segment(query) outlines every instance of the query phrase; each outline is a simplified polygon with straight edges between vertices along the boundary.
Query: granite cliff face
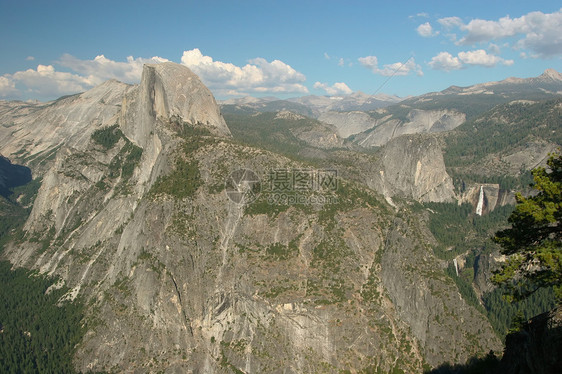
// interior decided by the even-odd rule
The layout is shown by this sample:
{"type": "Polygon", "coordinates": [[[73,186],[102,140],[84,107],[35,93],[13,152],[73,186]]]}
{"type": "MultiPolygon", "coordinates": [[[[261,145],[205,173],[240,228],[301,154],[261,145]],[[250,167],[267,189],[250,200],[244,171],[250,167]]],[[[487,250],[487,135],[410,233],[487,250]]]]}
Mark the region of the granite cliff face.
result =
{"type": "Polygon", "coordinates": [[[123,96],[134,87],[114,80],[110,80],[84,93],[61,98],[53,102],[45,103],[9,102],[0,101],[0,147],[3,155],[11,159],[27,164],[34,164],[33,161],[53,156],[56,148],[62,145],[79,149],[86,147],[93,131],[100,127],[115,124],[123,96]]]}
{"type": "Polygon", "coordinates": [[[510,191],[506,191],[501,189],[499,184],[485,183],[469,186],[459,198],[459,202],[468,202],[473,206],[475,211],[477,210],[480,198],[482,198],[480,215],[488,214],[498,207],[508,205],[515,205],[515,195],[510,191]]]}
{"type": "Polygon", "coordinates": [[[338,130],[338,134],[344,138],[354,135],[353,140],[355,143],[363,147],[378,147],[384,145],[393,139],[402,135],[424,133],[432,133],[448,131],[454,129],[466,121],[466,115],[457,111],[448,109],[436,110],[429,110],[413,109],[409,110],[405,120],[397,118],[397,116],[387,112],[385,109],[377,109],[376,116],[363,112],[327,112],[320,115],[319,120],[335,126],[338,130]]]}
{"type": "Polygon", "coordinates": [[[170,62],[159,64],[145,65],[140,85],[130,92],[123,100],[121,111],[120,126],[125,135],[138,145],[144,148],[150,137],[150,132],[154,130],[155,123],[177,117],[193,125],[203,125],[217,135],[230,135],[230,131],[221,115],[215,100],[210,91],[201,82],[198,77],[187,68],[170,62]]]}
{"type": "Polygon", "coordinates": [[[376,164],[372,178],[368,183],[370,187],[380,191],[388,200],[395,196],[411,198],[423,202],[453,202],[456,197],[451,177],[446,172],[441,149],[442,145],[438,137],[428,136],[404,136],[394,139],[382,150],[380,158],[376,164]]]}
{"type": "Polygon", "coordinates": [[[140,86],[131,86],[110,82],[83,94],[45,105],[20,106],[4,102],[2,123],[15,122],[2,128],[6,135],[0,152],[17,155],[44,179],[25,228],[25,239],[11,244],[2,255],[16,265],[59,276],[70,289],[67,300],[82,296],[87,302],[86,335],[74,360],[79,371],[177,372],[226,373],[232,371],[302,373],[370,370],[420,372],[424,364],[435,366],[445,361],[462,360],[477,353],[501,347],[485,317],[461,298],[453,282],[442,271],[446,265],[432,254],[433,239],[424,222],[397,201],[391,206],[384,199],[396,195],[423,200],[451,200],[452,185],[442,166],[437,138],[397,138],[389,144],[368,186],[342,178],[337,188],[323,193],[313,190],[299,191],[310,204],[293,204],[277,200],[266,190],[271,170],[305,170],[311,166],[256,148],[235,143],[210,93],[186,67],[167,63],[145,66],[140,86]],[[262,179],[262,192],[256,201],[248,205],[235,204],[224,190],[230,173],[241,168],[251,169],[262,179]],[[77,118],[69,121],[62,113],[74,110],[77,118]],[[393,194],[383,196],[377,190],[393,194]]]}
{"type": "Polygon", "coordinates": [[[352,135],[360,133],[377,126],[377,121],[367,114],[368,113],[358,111],[350,112],[338,112],[330,111],[321,114],[318,118],[318,120],[332,125],[336,127],[339,136],[346,138],[352,135]]]}

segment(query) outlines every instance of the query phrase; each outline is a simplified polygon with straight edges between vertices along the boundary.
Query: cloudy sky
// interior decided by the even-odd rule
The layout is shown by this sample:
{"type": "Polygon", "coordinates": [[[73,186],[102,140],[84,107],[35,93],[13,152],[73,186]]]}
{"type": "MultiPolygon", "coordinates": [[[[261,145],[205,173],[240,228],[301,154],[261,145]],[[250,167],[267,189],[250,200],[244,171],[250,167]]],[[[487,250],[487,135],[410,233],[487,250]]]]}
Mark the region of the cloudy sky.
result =
{"type": "Polygon", "coordinates": [[[406,1],[397,2],[361,1],[266,0],[130,1],[47,1],[5,0],[0,2],[0,99],[51,100],[63,95],[81,92],[112,78],[131,83],[139,83],[143,64],[170,61],[185,64],[195,72],[219,99],[246,95],[288,97],[307,95],[340,95],[358,91],[406,96],[442,90],[452,85],[464,86],[511,77],[539,76],[548,67],[562,72],[562,9],[559,1],[406,1]]]}

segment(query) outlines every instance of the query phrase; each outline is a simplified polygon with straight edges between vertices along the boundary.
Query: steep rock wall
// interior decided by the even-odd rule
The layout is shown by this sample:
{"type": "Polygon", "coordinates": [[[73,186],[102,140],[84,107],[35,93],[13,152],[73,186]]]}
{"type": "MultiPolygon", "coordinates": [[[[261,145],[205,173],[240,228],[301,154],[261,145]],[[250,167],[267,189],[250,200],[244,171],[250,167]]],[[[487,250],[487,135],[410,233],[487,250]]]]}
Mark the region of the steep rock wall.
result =
{"type": "Polygon", "coordinates": [[[482,215],[488,214],[496,208],[510,204],[515,204],[515,196],[513,192],[507,191],[500,189],[500,185],[498,184],[483,183],[469,186],[459,198],[459,202],[468,202],[473,206],[475,211],[480,197],[480,190],[482,187],[483,195],[483,204],[482,215]]]}
{"type": "Polygon", "coordinates": [[[466,114],[451,110],[424,110],[414,109],[407,113],[407,121],[395,118],[391,115],[378,120],[373,124],[372,129],[368,130],[356,136],[355,141],[360,145],[364,147],[371,147],[382,146],[401,135],[440,132],[452,130],[466,121],[466,114]]]}
{"type": "Polygon", "coordinates": [[[5,156],[13,160],[31,167],[35,171],[44,172],[38,162],[46,158],[53,157],[58,147],[62,145],[80,150],[84,150],[88,145],[91,134],[97,129],[106,126],[111,126],[117,122],[123,96],[134,87],[114,80],[110,80],[84,93],[67,97],[48,103],[0,102],[0,152],[5,156]]]}
{"type": "MultiPolygon", "coordinates": [[[[147,371],[224,373],[239,370],[250,372],[392,371],[420,372],[424,362],[435,365],[499,346],[488,323],[461,299],[430,250],[429,237],[414,217],[398,218],[380,195],[349,181],[334,193],[335,201],[324,205],[276,205],[264,200],[247,207],[234,204],[223,191],[228,173],[245,166],[265,178],[270,170],[305,169],[304,165],[266,151],[231,142],[219,125],[208,127],[216,134],[179,137],[174,129],[178,118],[197,126],[213,124],[203,116],[182,118],[170,90],[178,83],[167,77],[166,66],[146,67],[142,85],[126,94],[119,123],[125,135],[108,151],[88,137],[79,146],[62,144],[47,174],[27,224],[24,242],[10,245],[2,255],[18,266],[25,266],[61,277],[71,289],[66,298],[84,297],[87,301],[88,330],[74,361],[80,371],[147,371]],[[126,165],[136,145],[142,148],[142,155],[126,165]],[[190,194],[178,194],[187,183],[196,186],[190,194]],[[157,189],[150,190],[159,176],[167,176],[157,189]]],[[[389,149],[384,171],[394,176],[381,187],[421,198],[446,196],[438,187],[447,184],[434,176],[442,170],[431,164],[437,141],[427,136],[423,143],[407,144],[411,139],[399,137],[389,149]],[[407,177],[395,170],[399,159],[407,177]],[[413,191],[404,186],[410,179],[417,187],[413,191]]]]}
{"type": "Polygon", "coordinates": [[[453,201],[455,197],[454,188],[451,177],[446,172],[442,154],[440,141],[435,136],[403,136],[396,139],[387,144],[381,153],[380,159],[374,169],[378,169],[378,174],[375,172],[369,185],[387,197],[400,196],[411,198],[422,202],[427,201],[442,202],[453,201]]]}
{"type": "Polygon", "coordinates": [[[150,141],[150,136],[154,129],[157,120],[168,120],[173,117],[177,117],[193,125],[200,125],[212,130],[215,134],[229,136],[230,132],[211,93],[208,89],[190,69],[182,65],[167,62],[160,64],[145,64],[140,84],[124,98],[121,110],[120,126],[127,137],[144,149],[150,141]]]}

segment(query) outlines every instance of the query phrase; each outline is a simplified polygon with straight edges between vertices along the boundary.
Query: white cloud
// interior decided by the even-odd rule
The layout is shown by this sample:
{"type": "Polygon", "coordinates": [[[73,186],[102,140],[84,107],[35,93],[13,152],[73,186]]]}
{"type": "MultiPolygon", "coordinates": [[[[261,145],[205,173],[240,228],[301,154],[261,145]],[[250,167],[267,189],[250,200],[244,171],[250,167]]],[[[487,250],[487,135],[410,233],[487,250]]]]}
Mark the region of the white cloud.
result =
{"type": "Polygon", "coordinates": [[[345,64],[344,58],[340,58],[338,62],[338,66],[344,66],[345,64]]]}
{"type": "Polygon", "coordinates": [[[462,69],[462,64],[458,57],[453,57],[450,53],[446,52],[440,52],[438,55],[434,56],[428,64],[432,69],[448,71],[462,69]]]}
{"type": "Polygon", "coordinates": [[[426,22],[426,23],[419,25],[417,29],[416,29],[419,35],[423,37],[430,37],[435,36],[440,32],[435,32],[429,22],[426,22]]]}
{"type": "Polygon", "coordinates": [[[474,19],[465,25],[458,17],[451,17],[440,19],[439,22],[444,26],[449,28],[456,27],[467,34],[457,42],[461,45],[467,45],[495,40],[499,40],[509,38],[518,38],[512,47],[518,49],[527,49],[533,52],[536,57],[545,58],[556,56],[562,54],[562,13],[562,9],[556,12],[546,14],[539,11],[529,13],[518,18],[512,18],[508,16],[495,20],[474,19]]]}
{"type": "Polygon", "coordinates": [[[126,62],[120,62],[111,60],[102,55],[98,55],[92,60],[82,60],[68,54],[64,54],[57,63],[63,66],[69,68],[82,75],[88,76],[90,81],[95,85],[102,83],[107,80],[112,79],[116,79],[128,83],[138,83],[141,77],[144,63],[159,63],[168,61],[167,59],[156,56],[148,59],[128,57],[126,62]]]}
{"type": "Polygon", "coordinates": [[[448,29],[454,28],[455,27],[459,27],[463,24],[462,20],[458,17],[446,17],[444,18],[438,19],[438,22],[443,26],[448,29]]]}
{"type": "Polygon", "coordinates": [[[27,61],[31,61],[35,60],[34,56],[27,56],[26,59],[27,61]]]}
{"type": "Polygon", "coordinates": [[[455,43],[457,39],[457,35],[454,33],[448,33],[444,35],[450,40],[450,41],[455,43]]]}
{"type": "Polygon", "coordinates": [[[514,60],[506,60],[498,56],[492,54],[488,54],[485,50],[481,49],[479,50],[458,52],[457,58],[447,52],[440,52],[438,55],[434,56],[428,64],[432,69],[449,71],[461,69],[466,67],[466,65],[471,65],[487,67],[493,67],[499,64],[502,64],[508,66],[513,64],[514,60]]]}
{"type": "Polygon", "coordinates": [[[425,12],[421,12],[414,15],[410,15],[409,18],[411,19],[419,17],[420,18],[429,18],[429,14],[425,12]]]}
{"type": "Polygon", "coordinates": [[[368,68],[378,67],[378,58],[375,56],[367,56],[365,57],[360,57],[358,60],[362,65],[368,68]]]}
{"type": "MultiPolygon", "coordinates": [[[[63,95],[85,91],[110,79],[115,79],[128,83],[139,83],[144,63],[157,63],[169,61],[163,57],[141,58],[127,57],[126,61],[115,61],[100,55],[90,60],[83,60],[66,53],[54,64],[67,68],[68,72],[57,71],[53,65],[38,65],[36,69],[30,69],[0,76],[0,97],[11,99],[23,99],[30,98],[44,100],[50,100],[63,95]]],[[[283,62],[276,60],[270,62],[262,58],[255,58],[242,68],[232,64],[215,61],[210,57],[202,55],[198,49],[184,52],[181,60],[183,64],[191,68],[215,94],[226,95],[239,95],[247,93],[283,93],[290,92],[307,93],[308,89],[302,84],[306,79],[304,75],[283,62]]]]}
{"type": "Polygon", "coordinates": [[[331,87],[327,83],[316,82],[313,87],[315,89],[323,90],[324,91],[329,95],[333,96],[334,95],[345,95],[350,94],[353,92],[345,83],[341,82],[334,83],[331,87]]]}
{"type": "Polygon", "coordinates": [[[13,79],[8,75],[4,76],[0,76],[0,97],[8,97],[12,96],[17,95],[17,90],[15,87],[15,83],[13,79]]]}
{"type": "Polygon", "coordinates": [[[306,79],[304,75],[278,59],[270,62],[262,58],[251,59],[243,68],[230,63],[213,60],[210,56],[204,56],[198,48],[184,52],[180,62],[194,71],[211,90],[220,95],[225,95],[253,93],[307,93],[308,89],[302,84],[306,79]]]}
{"type": "Polygon", "coordinates": [[[386,76],[395,76],[393,75],[404,76],[409,75],[410,72],[415,72],[418,76],[422,76],[423,72],[421,66],[415,63],[415,59],[411,58],[405,63],[398,62],[391,64],[384,65],[382,69],[378,67],[378,60],[376,56],[368,56],[364,57],[360,57],[358,60],[363,66],[371,70],[375,74],[386,76]]]}
{"type": "Polygon", "coordinates": [[[487,67],[493,67],[500,63],[508,66],[513,64],[515,62],[512,60],[506,60],[498,56],[488,54],[485,50],[480,49],[480,50],[461,52],[458,55],[459,58],[463,63],[471,65],[477,65],[487,67]]]}
{"type": "MultiPolygon", "coordinates": [[[[167,61],[165,58],[155,57],[149,59],[128,57],[126,62],[119,62],[108,59],[102,55],[97,56],[92,60],[82,60],[66,53],[57,61],[58,65],[68,68],[72,72],[65,72],[57,71],[53,65],[45,65],[39,64],[36,69],[30,69],[12,74],[6,74],[0,78],[0,96],[12,99],[17,98],[31,98],[45,100],[50,100],[66,94],[72,94],[85,91],[109,79],[116,79],[129,83],[139,83],[142,72],[143,63],[155,63],[167,61]]],[[[34,57],[30,56],[26,60],[32,61],[34,57]]]]}
{"type": "Polygon", "coordinates": [[[324,58],[328,60],[332,59],[331,58],[329,54],[325,52],[324,53],[324,58]]]}
{"type": "Polygon", "coordinates": [[[493,43],[489,43],[491,44],[488,47],[488,51],[493,54],[496,55],[500,53],[500,47],[497,45],[493,43]]]}
{"type": "Polygon", "coordinates": [[[0,96],[14,98],[19,98],[25,95],[40,99],[51,99],[62,95],[80,92],[84,91],[94,85],[90,79],[76,74],[65,72],[59,72],[51,65],[38,65],[36,70],[30,69],[12,74],[6,74],[0,78],[0,96]]]}

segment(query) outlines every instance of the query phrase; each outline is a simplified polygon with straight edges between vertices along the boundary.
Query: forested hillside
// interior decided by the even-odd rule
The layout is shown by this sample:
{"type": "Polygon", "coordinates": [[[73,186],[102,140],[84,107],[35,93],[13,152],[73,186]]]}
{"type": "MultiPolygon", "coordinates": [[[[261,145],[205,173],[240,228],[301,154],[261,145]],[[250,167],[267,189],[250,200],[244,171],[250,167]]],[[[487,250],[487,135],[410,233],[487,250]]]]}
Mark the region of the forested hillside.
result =
{"type": "MultiPolygon", "coordinates": [[[[68,291],[67,287],[56,286],[57,280],[20,268],[12,270],[12,265],[6,261],[0,261],[0,373],[75,373],[72,361],[76,346],[80,342],[85,331],[82,326],[83,306],[79,301],[69,302],[61,299],[68,291]]],[[[0,196],[0,252],[9,240],[20,240],[23,234],[22,227],[29,214],[34,199],[40,184],[40,180],[34,180],[24,185],[9,189],[6,197],[0,196]]]]}
{"type": "Polygon", "coordinates": [[[497,106],[475,119],[467,122],[457,128],[446,136],[446,146],[444,158],[448,171],[455,177],[482,183],[500,183],[504,189],[519,189],[527,187],[531,179],[528,171],[536,165],[537,150],[554,149],[562,143],[562,98],[537,102],[520,101],[497,106]]]}

